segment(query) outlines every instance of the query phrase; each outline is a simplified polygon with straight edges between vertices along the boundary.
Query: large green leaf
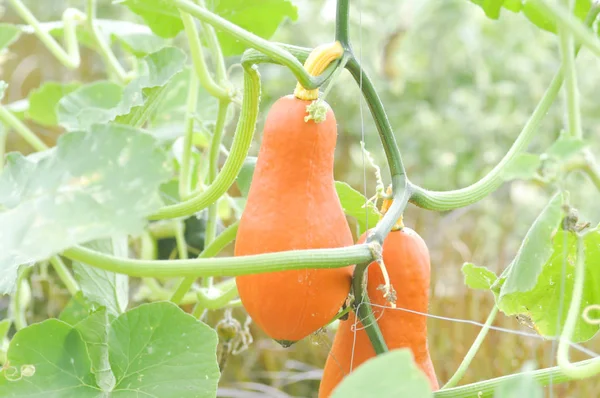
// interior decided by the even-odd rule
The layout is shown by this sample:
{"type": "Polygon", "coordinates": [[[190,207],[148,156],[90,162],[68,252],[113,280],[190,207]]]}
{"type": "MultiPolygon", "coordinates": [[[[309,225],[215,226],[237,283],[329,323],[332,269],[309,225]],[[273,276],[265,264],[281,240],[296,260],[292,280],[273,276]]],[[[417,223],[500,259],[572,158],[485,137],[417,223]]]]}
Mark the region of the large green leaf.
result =
{"type": "Polygon", "coordinates": [[[154,33],[163,38],[174,38],[183,28],[183,26],[178,9],[174,6],[170,0],[116,0],[114,3],[125,5],[133,12],[141,16],[154,33]]]}
{"type": "Polygon", "coordinates": [[[367,361],[347,376],[337,388],[333,391],[332,398],[360,398],[374,396],[374,390],[378,398],[395,398],[399,397],[422,398],[429,398],[433,396],[427,379],[423,372],[416,366],[411,351],[407,349],[398,349],[378,356],[367,361]]]}
{"type": "MultiPolygon", "coordinates": [[[[536,284],[529,289],[525,289],[508,294],[502,294],[497,306],[507,315],[524,315],[530,318],[536,329],[543,336],[551,337],[559,334],[565,322],[572,295],[574,280],[574,266],[576,258],[576,238],[572,232],[560,232],[553,238],[553,250],[550,258],[545,264],[541,273],[537,279],[536,284]],[[560,328],[556,329],[558,321],[560,328]]],[[[600,303],[600,231],[595,230],[587,234],[584,239],[585,249],[585,274],[583,296],[579,313],[581,314],[588,305],[600,303]]],[[[590,339],[599,331],[600,325],[593,325],[586,322],[582,317],[578,317],[572,338],[573,342],[582,342],[590,339]]]]}
{"type": "Polygon", "coordinates": [[[86,345],[91,364],[91,370],[94,374],[97,385],[104,391],[111,391],[116,384],[116,380],[111,368],[109,358],[109,331],[110,323],[114,318],[107,312],[106,308],[101,307],[79,322],[72,326],[80,333],[82,339],[86,345]]]}
{"type": "Polygon", "coordinates": [[[8,357],[11,367],[0,373],[0,397],[44,396],[67,398],[144,396],[166,398],[178,398],[215,397],[220,374],[216,359],[217,336],[215,331],[171,303],[157,302],[135,308],[113,320],[102,307],[74,326],[55,318],[23,329],[16,334],[9,348],[8,357]],[[18,377],[22,368],[28,376],[18,377]]]}
{"type": "MultiPolygon", "coordinates": [[[[275,32],[280,23],[287,17],[292,20],[296,20],[298,16],[297,8],[288,0],[208,0],[207,4],[210,9],[222,17],[251,32],[263,38],[270,38],[275,32]]],[[[224,55],[231,55],[242,54],[247,47],[232,36],[225,32],[219,31],[217,33],[224,55]]]]}
{"type": "Polygon", "coordinates": [[[354,189],[348,184],[344,182],[336,181],[335,183],[335,187],[343,209],[346,214],[355,218],[357,221],[359,228],[361,234],[365,232],[367,228],[371,228],[375,226],[379,220],[380,216],[375,206],[370,201],[366,206],[367,200],[361,193],[354,189]]]}
{"type": "MultiPolygon", "coordinates": [[[[501,8],[504,8],[513,12],[522,12],[525,17],[531,22],[540,28],[553,33],[557,32],[556,24],[552,19],[547,16],[545,12],[541,10],[539,6],[533,2],[526,0],[470,0],[471,2],[480,6],[488,17],[494,19],[499,19],[501,8]]],[[[584,20],[591,6],[591,0],[575,0],[575,4],[574,13],[579,19],[584,20]]]]}
{"type": "Polygon", "coordinates": [[[29,108],[25,113],[26,117],[41,125],[48,126],[54,126],[58,124],[56,109],[58,103],[60,99],[72,92],[81,85],[78,83],[71,83],[47,82],[38,88],[32,91],[29,95],[29,108]]]}
{"type": "Polygon", "coordinates": [[[75,132],[61,136],[56,148],[26,157],[15,153],[7,155],[8,162],[0,178],[0,204],[7,209],[0,213],[0,276],[0,294],[11,292],[14,283],[18,266],[46,258],[76,244],[114,235],[139,233],[145,224],[147,216],[157,210],[161,204],[158,192],[159,185],[169,178],[166,156],[151,136],[133,128],[116,125],[94,125],[89,132],[75,132]]]}
{"type": "Polygon", "coordinates": [[[144,58],[141,64],[142,74],[132,81],[124,88],[120,87],[113,83],[103,82],[97,82],[81,87],[60,100],[57,111],[60,124],[69,130],[86,129],[96,123],[105,123],[116,119],[120,122],[126,123],[130,121],[129,116],[142,107],[148,98],[152,97],[155,92],[168,83],[171,78],[183,69],[186,56],[182,51],[174,47],[166,47],[156,52],[151,54],[144,58]]]}
{"type": "Polygon", "coordinates": [[[56,319],[50,319],[43,322],[29,326],[16,333],[11,342],[8,352],[9,367],[3,371],[0,377],[0,397],[32,397],[39,396],[73,398],[101,397],[91,369],[91,364],[86,347],[79,333],[68,324],[56,319]]]}
{"type": "Polygon", "coordinates": [[[185,313],[174,304],[167,302],[159,302],[140,306],[122,315],[112,323],[110,335],[110,360],[113,371],[117,379],[115,390],[134,392],[140,395],[145,395],[168,398],[201,397],[215,397],[220,374],[216,357],[217,335],[213,329],[185,313]]]}
{"type": "MultiPolygon", "coordinates": [[[[94,302],[105,307],[110,314],[116,316],[122,313],[126,310],[128,303],[129,290],[128,285],[128,276],[107,271],[78,262],[73,262],[73,268],[75,276],[85,297],[94,302]]],[[[103,239],[86,244],[87,247],[97,251],[116,255],[123,258],[122,253],[115,253],[111,239],[103,239]]]]}
{"type": "Polygon", "coordinates": [[[14,25],[1,23],[0,26],[0,52],[9,46],[13,43],[20,37],[21,31],[18,27],[14,25]]]}
{"type": "MultiPolygon", "coordinates": [[[[295,21],[298,15],[296,7],[288,0],[207,0],[207,6],[211,11],[241,27],[263,38],[270,38],[275,32],[280,23],[287,17],[295,21]]],[[[175,37],[184,28],[178,10],[169,0],[117,0],[116,2],[127,6],[132,11],[141,16],[154,33],[165,38],[175,37]]],[[[241,54],[247,47],[234,37],[223,31],[218,31],[217,33],[224,55],[232,55],[241,54]]]]}
{"type": "Polygon", "coordinates": [[[563,199],[561,194],[557,193],[551,199],[547,205],[539,215],[526,235],[514,259],[508,267],[499,296],[501,302],[504,297],[513,293],[525,292],[531,290],[536,284],[539,276],[545,265],[553,254],[553,237],[560,225],[563,215],[562,207],[563,199]]]}

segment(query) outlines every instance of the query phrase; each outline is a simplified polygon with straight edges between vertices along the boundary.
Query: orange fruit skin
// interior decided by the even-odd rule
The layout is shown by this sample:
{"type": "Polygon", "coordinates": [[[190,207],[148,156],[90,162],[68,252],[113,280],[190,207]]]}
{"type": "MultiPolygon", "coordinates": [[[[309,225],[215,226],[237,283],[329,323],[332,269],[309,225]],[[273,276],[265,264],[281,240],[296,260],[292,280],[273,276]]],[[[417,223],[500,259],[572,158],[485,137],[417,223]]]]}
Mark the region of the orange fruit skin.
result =
{"type": "MultiPolygon", "coordinates": [[[[383,247],[383,258],[391,283],[397,294],[396,307],[427,314],[430,279],[430,258],[426,244],[416,232],[406,227],[401,230],[393,231],[385,239],[383,247]]],[[[427,377],[433,390],[440,389],[430,356],[427,343],[427,317],[397,309],[385,309],[378,307],[373,307],[374,314],[389,350],[404,348],[411,348],[415,362],[427,377]]],[[[355,313],[350,313],[349,319],[340,323],[333,342],[332,349],[327,359],[319,391],[319,398],[329,397],[333,391],[346,375],[376,354],[361,323],[356,321],[355,313]]],[[[368,279],[367,286],[369,298],[374,305],[389,306],[378,287],[385,283],[380,268],[375,262],[368,266],[368,279]]],[[[358,243],[365,242],[365,234],[362,235],[358,243]]]]}
{"type": "MultiPolygon", "coordinates": [[[[280,98],[271,108],[266,119],[262,143],[247,200],[240,222],[235,245],[235,255],[239,256],[301,249],[334,248],[353,245],[353,239],[335,189],[333,174],[334,153],[337,139],[337,126],[333,111],[329,107],[325,122],[317,124],[311,120],[305,123],[306,107],[312,102],[300,100],[291,95],[280,98]]],[[[331,321],[346,300],[351,285],[352,265],[344,268],[295,270],[240,276],[235,279],[241,301],[254,322],[273,339],[289,344],[310,335],[331,321]]]]}

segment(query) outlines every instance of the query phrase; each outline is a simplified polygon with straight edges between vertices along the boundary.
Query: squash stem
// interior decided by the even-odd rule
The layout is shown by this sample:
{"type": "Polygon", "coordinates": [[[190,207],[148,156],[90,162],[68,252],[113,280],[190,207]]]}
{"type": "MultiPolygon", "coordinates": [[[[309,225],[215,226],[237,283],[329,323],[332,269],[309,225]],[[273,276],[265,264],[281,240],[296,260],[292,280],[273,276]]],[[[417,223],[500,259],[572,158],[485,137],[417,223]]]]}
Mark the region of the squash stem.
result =
{"type": "MultiPolygon", "coordinates": [[[[469,186],[461,189],[449,191],[430,191],[413,184],[409,184],[412,191],[411,203],[426,209],[438,211],[447,211],[467,206],[480,200],[496,190],[503,182],[502,174],[509,163],[528,146],[537,131],[539,126],[560,92],[563,81],[565,66],[561,65],[543,96],[510,149],[494,168],[480,180],[469,186]]],[[[585,19],[585,25],[589,27],[594,23],[600,11],[600,4],[593,3],[585,19]]],[[[575,56],[579,51],[581,45],[577,45],[575,49],[575,56]]]]}

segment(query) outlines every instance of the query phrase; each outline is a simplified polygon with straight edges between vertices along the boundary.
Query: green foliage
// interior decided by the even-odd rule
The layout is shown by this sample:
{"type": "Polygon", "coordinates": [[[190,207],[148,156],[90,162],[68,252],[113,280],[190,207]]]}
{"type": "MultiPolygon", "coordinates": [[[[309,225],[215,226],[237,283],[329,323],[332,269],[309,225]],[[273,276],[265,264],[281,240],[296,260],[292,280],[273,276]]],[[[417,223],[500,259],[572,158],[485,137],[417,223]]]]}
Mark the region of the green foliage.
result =
{"type": "Polygon", "coordinates": [[[11,292],[19,265],[41,260],[76,244],[99,238],[123,234],[140,232],[145,224],[144,218],[159,207],[158,186],[168,178],[164,152],[156,147],[153,137],[129,127],[114,125],[95,125],[87,132],[75,132],[61,136],[55,149],[25,157],[15,153],[8,155],[6,167],[0,177],[0,202],[7,210],[0,212],[0,225],[11,233],[0,234],[0,247],[12,248],[0,253],[0,293],[11,292]]]}
{"type": "Polygon", "coordinates": [[[504,170],[503,174],[503,178],[507,181],[515,179],[521,179],[526,180],[533,179],[536,175],[541,165],[541,161],[538,155],[527,153],[523,153],[514,158],[504,170]]]}
{"type": "MultiPolygon", "coordinates": [[[[127,275],[117,274],[96,268],[80,262],[73,262],[73,269],[75,276],[84,295],[88,299],[106,308],[107,312],[112,315],[116,316],[124,312],[127,308],[129,297],[129,292],[128,279],[127,275]]],[[[86,247],[100,252],[122,256],[127,256],[127,250],[119,252],[118,248],[113,248],[114,243],[119,243],[106,239],[85,244],[86,247]]]]}
{"type": "Polygon", "coordinates": [[[420,369],[415,364],[411,351],[407,349],[398,349],[378,356],[367,361],[347,376],[333,392],[332,398],[356,398],[376,395],[382,398],[402,397],[427,398],[433,396],[427,379],[420,369]]]}
{"type": "Polygon", "coordinates": [[[182,70],[185,54],[176,47],[167,47],[145,57],[142,63],[142,74],[123,88],[113,83],[108,82],[94,83],[82,87],[65,96],[59,101],[58,110],[58,119],[61,125],[69,130],[86,129],[96,123],[104,123],[115,120],[129,124],[132,119],[137,119],[137,111],[148,111],[143,108],[149,98],[156,98],[152,95],[160,90],[172,77],[182,70]]]}
{"type": "Polygon", "coordinates": [[[0,378],[0,393],[4,398],[31,395],[43,391],[51,396],[72,397],[100,397],[102,391],[112,396],[126,396],[131,393],[175,398],[215,396],[219,373],[216,361],[216,332],[169,302],[157,302],[140,306],[113,319],[103,307],[93,311],[87,317],[73,325],[57,319],[50,319],[23,329],[14,336],[8,351],[9,365],[0,378]]]}
{"type": "Polygon", "coordinates": [[[471,263],[466,263],[462,266],[461,270],[464,276],[465,285],[472,289],[489,290],[498,278],[495,273],[482,266],[477,266],[471,263]]]}
{"type": "MultiPolygon", "coordinates": [[[[29,95],[29,106],[25,114],[27,118],[43,126],[54,126],[58,124],[57,113],[56,107],[60,99],[74,91],[81,86],[79,83],[68,83],[64,84],[56,82],[46,82],[37,89],[32,91],[29,95]]],[[[111,97],[111,89],[114,85],[107,83],[107,92],[100,91],[96,94],[96,98],[104,101],[106,96],[111,97]]]]}
{"type": "MultiPolygon", "coordinates": [[[[207,4],[210,10],[214,12],[218,15],[255,34],[263,38],[270,38],[275,32],[280,23],[287,17],[294,21],[297,19],[298,15],[297,7],[289,0],[208,0],[207,4]]],[[[225,32],[216,32],[224,54],[227,56],[242,54],[247,47],[225,32]]]]}
{"type": "Polygon", "coordinates": [[[0,51],[1,51],[8,47],[15,42],[19,38],[21,34],[21,30],[16,26],[2,23],[0,26],[0,51]]]}
{"type": "Polygon", "coordinates": [[[359,231],[362,235],[368,228],[374,227],[379,220],[380,215],[374,204],[370,202],[368,204],[366,198],[361,193],[354,189],[348,184],[344,182],[336,181],[335,183],[335,187],[343,209],[346,214],[355,218],[359,226],[359,231]]]}
{"type": "MultiPolygon", "coordinates": [[[[471,2],[480,6],[488,17],[494,19],[498,19],[500,15],[502,7],[513,12],[517,12],[521,11],[526,18],[538,27],[545,30],[554,33],[558,32],[557,31],[555,22],[546,15],[535,2],[524,0],[470,0],[471,2]]],[[[579,19],[583,20],[587,14],[591,6],[591,0],[575,0],[574,13],[579,19]]]]}

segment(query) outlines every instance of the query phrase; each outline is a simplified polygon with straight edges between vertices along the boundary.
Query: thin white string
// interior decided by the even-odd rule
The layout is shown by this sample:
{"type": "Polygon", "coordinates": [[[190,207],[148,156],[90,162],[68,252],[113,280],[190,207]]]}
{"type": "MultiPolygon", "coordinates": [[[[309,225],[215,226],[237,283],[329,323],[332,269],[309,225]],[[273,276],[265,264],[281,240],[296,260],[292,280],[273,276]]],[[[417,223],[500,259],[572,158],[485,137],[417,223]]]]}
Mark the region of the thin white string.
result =
{"type": "MultiPolygon", "coordinates": [[[[448,317],[421,312],[399,307],[394,308],[386,306],[371,303],[371,307],[382,308],[388,310],[398,310],[435,319],[460,323],[474,325],[472,326],[484,327],[485,324],[472,320],[448,317]]],[[[539,339],[547,341],[554,341],[558,339],[558,337],[552,337],[546,338],[536,333],[533,333],[495,326],[490,326],[489,329],[492,330],[510,334],[539,339]]],[[[573,342],[569,342],[570,346],[594,358],[600,356],[600,355],[589,349],[573,342]]]]}

